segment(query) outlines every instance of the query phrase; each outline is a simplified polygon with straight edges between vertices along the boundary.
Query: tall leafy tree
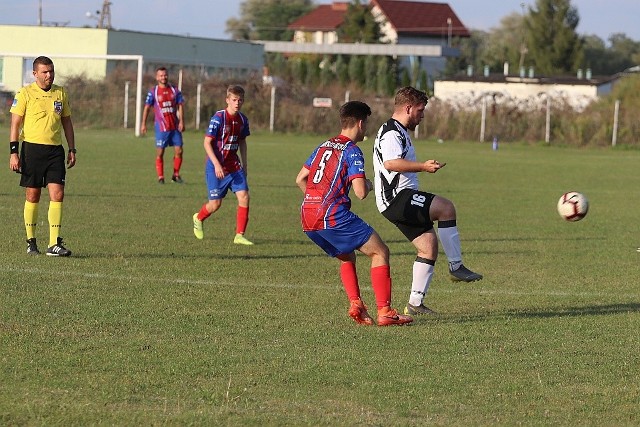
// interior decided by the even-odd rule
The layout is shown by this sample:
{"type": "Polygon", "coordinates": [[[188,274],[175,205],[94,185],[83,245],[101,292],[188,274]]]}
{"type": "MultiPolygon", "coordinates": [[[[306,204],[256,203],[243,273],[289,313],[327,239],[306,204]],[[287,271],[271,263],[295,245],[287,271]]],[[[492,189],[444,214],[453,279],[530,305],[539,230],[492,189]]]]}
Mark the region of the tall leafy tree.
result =
{"type": "Polygon", "coordinates": [[[579,15],[577,9],[571,5],[570,0],[536,0],[535,7],[529,7],[529,15],[525,17],[527,54],[525,63],[535,67],[540,74],[549,75],[570,74],[583,67],[584,55],[583,39],[575,32],[579,22],[579,15]]]}
{"type": "Polygon", "coordinates": [[[359,55],[352,55],[349,60],[348,69],[348,73],[350,82],[354,83],[360,87],[364,87],[365,82],[364,75],[364,59],[359,55]]]}
{"type": "Polygon", "coordinates": [[[346,63],[345,59],[342,55],[338,55],[336,60],[334,64],[335,72],[336,78],[337,76],[338,82],[342,85],[347,85],[349,78],[348,64],[346,63]]]}
{"type": "Polygon", "coordinates": [[[640,64],[640,42],[636,42],[629,38],[623,33],[616,33],[609,36],[609,41],[611,44],[611,49],[617,57],[621,60],[619,64],[619,69],[616,71],[621,71],[629,67],[640,64]]]}
{"type": "Polygon", "coordinates": [[[226,23],[226,33],[230,34],[233,39],[240,40],[265,40],[290,41],[293,36],[293,32],[287,29],[288,24],[307,13],[314,7],[312,0],[245,0],[240,5],[240,18],[229,18],[226,23]]]}
{"type": "Polygon", "coordinates": [[[342,43],[380,43],[381,33],[379,25],[375,20],[371,12],[371,7],[361,4],[360,0],[354,0],[348,6],[343,23],[337,30],[338,40],[342,43]]]}
{"type": "Polygon", "coordinates": [[[448,57],[444,73],[445,76],[453,76],[463,74],[467,68],[468,65],[472,65],[474,69],[479,69],[482,65],[481,57],[484,51],[488,49],[487,42],[491,33],[478,30],[472,30],[470,38],[453,38],[452,46],[458,49],[460,53],[457,57],[448,57]]]}
{"type": "Polygon", "coordinates": [[[383,96],[392,96],[395,90],[396,80],[396,74],[395,65],[391,57],[383,56],[379,56],[377,63],[377,82],[376,93],[383,96]]]}
{"type": "Polygon", "coordinates": [[[585,64],[587,68],[591,68],[593,73],[596,75],[612,74],[610,65],[612,61],[611,55],[602,39],[596,35],[586,35],[584,38],[585,64]]]}
{"type": "MultiPolygon", "coordinates": [[[[522,51],[523,45],[523,40],[525,36],[524,18],[521,14],[513,13],[502,18],[500,22],[500,26],[494,29],[488,36],[485,42],[485,47],[478,57],[479,61],[477,65],[478,70],[485,65],[488,65],[493,72],[502,72],[505,63],[509,63],[509,74],[517,74],[520,63],[526,57],[526,53],[522,51]]],[[[526,60],[522,65],[526,66],[526,60]]]]}

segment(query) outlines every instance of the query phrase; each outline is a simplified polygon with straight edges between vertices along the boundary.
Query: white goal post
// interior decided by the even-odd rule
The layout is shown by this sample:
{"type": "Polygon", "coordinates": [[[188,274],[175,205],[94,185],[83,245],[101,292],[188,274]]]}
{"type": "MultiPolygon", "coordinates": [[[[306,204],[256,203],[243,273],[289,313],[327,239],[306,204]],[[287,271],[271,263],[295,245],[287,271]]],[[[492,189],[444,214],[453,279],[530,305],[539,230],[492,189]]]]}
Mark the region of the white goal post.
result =
{"type": "MultiPolygon", "coordinates": [[[[141,55],[103,55],[61,54],[46,54],[55,62],[55,58],[66,59],[89,59],[112,60],[120,60],[137,61],[136,96],[135,129],[135,135],[140,137],[140,131],[142,103],[142,84],[144,57],[141,55]]],[[[8,53],[0,52],[0,57],[36,58],[42,55],[42,53],[18,53],[12,52],[8,53]]]]}

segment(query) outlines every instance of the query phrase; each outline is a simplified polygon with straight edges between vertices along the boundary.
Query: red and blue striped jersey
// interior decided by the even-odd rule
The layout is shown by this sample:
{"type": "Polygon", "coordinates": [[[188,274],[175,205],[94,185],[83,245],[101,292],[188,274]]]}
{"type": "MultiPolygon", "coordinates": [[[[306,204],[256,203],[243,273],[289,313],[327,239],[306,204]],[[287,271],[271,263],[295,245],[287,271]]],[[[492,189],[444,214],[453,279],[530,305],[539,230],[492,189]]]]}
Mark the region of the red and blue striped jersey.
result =
{"type": "Polygon", "coordinates": [[[356,178],[366,178],[363,153],[355,143],[343,135],[339,135],[326,141],[318,146],[307,160],[303,166],[309,170],[304,198],[301,208],[301,218],[303,231],[313,231],[332,228],[340,224],[343,219],[347,218],[351,205],[351,201],[348,195],[351,188],[351,181],[356,178]]]}
{"type": "MultiPolygon", "coordinates": [[[[209,137],[213,138],[213,151],[220,161],[227,174],[241,170],[242,166],[238,157],[237,152],[239,147],[238,143],[250,135],[250,130],[248,118],[243,113],[239,112],[234,115],[230,115],[225,109],[217,111],[211,118],[209,125],[205,135],[209,137]]],[[[211,160],[207,158],[207,162],[213,167],[211,160]]]]}
{"type": "Polygon", "coordinates": [[[177,115],[178,109],[178,105],[183,104],[184,100],[181,91],[170,85],[163,87],[157,85],[148,92],[145,101],[145,105],[153,106],[154,110],[156,130],[163,132],[177,130],[179,121],[177,115]]]}

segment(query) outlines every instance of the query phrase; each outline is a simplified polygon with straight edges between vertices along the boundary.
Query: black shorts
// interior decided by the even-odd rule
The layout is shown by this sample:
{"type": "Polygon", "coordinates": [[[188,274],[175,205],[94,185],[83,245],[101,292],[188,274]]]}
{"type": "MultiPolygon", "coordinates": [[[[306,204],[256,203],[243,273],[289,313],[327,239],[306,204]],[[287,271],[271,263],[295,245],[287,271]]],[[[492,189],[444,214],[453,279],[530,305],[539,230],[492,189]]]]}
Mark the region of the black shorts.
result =
{"type": "Polygon", "coordinates": [[[409,241],[412,241],[419,236],[433,229],[434,225],[430,218],[429,213],[430,206],[435,196],[434,194],[412,189],[404,189],[395,197],[389,206],[382,214],[402,232],[409,241]]]}
{"type": "Polygon", "coordinates": [[[64,185],[66,176],[65,157],[64,148],[60,145],[37,144],[24,141],[21,148],[21,177],[20,184],[22,187],[35,188],[42,188],[51,183],[64,185]]]}

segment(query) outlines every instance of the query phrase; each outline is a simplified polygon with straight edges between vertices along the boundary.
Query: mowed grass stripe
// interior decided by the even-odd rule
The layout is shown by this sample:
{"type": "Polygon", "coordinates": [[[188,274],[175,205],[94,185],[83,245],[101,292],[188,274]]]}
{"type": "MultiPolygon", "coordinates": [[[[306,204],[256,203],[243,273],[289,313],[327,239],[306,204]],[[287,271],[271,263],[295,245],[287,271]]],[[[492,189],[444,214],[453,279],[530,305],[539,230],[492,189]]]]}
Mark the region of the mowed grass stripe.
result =
{"type": "MultiPolygon", "coordinates": [[[[307,156],[326,136],[255,133],[249,140],[251,207],[248,237],[257,244],[251,248],[234,245],[235,199],[229,194],[220,210],[206,222],[203,241],[194,238],[190,219],[204,202],[202,132],[185,133],[184,185],[155,183],[153,137],[134,138],[131,131],[78,129],[78,165],[69,171],[62,234],[75,256],[65,259],[26,256],[22,215],[24,195],[13,172],[0,181],[0,221],[3,231],[0,247],[0,424],[22,425],[638,425],[640,397],[640,311],[637,206],[639,150],[580,149],[502,142],[498,151],[481,142],[415,141],[419,158],[446,161],[448,166],[434,175],[420,175],[421,187],[455,201],[465,263],[486,276],[475,284],[453,284],[448,279],[442,251],[426,303],[440,314],[402,328],[360,328],[347,315],[347,304],[336,261],[325,256],[300,230],[298,214],[301,195],[293,180],[307,156]],[[554,210],[559,196],[570,189],[584,192],[592,203],[588,217],[577,223],[566,223],[554,210]]],[[[377,211],[372,198],[353,201],[353,210],[373,225],[391,249],[394,306],[402,308],[409,293],[415,250],[377,211]]],[[[375,308],[367,257],[358,256],[358,271],[365,302],[375,308]]],[[[47,243],[46,193],[40,211],[38,238],[41,248],[47,243]]],[[[372,138],[361,143],[370,170],[372,138]]]]}
{"type": "MultiPolygon", "coordinates": [[[[252,283],[214,280],[198,280],[174,278],[155,278],[151,281],[148,276],[141,276],[83,272],[79,271],[65,271],[57,273],[60,279],[71,278],[102,279],[106,281],[117,281],[125,283],[139,282],[151,286],[158,283],[170,285],[201,285],[219,287],[226,287],[230,286],[254,288],[258,285],[262,288],[269,288],[298,289],[302,290],[307,289],[326,290],[331,285],[310,282],[302,283],[278,283],[261,281],[252,283]]],[[[449,287],[435,286],[429,290],[430,294],[454,294],[461,293],[466,294],[522,297],[531,296],[547,296],[569,298],[583,298],[587,299],[606,298],[636,299],[640,302],[640,293],[620,293],[613,290],[598,292],[574,292],[555,290],[541,290],[517,291],[506,289],[495,289],[479,288],[478,284],[456,284],[449,287]]],[[[0,272],[11,273],[28,274],[38,277],[48,274],[49,270],[33,268],[16,268],[6,267],[0,268],[0,272]]],[[[341,289],[340,285],[336,283],[337,288],[341,289]]],[[[370,292],[364,289],[365,294],[370,292]]],[[[366,286],[367,282],[362,284],[366,286]]]]}

